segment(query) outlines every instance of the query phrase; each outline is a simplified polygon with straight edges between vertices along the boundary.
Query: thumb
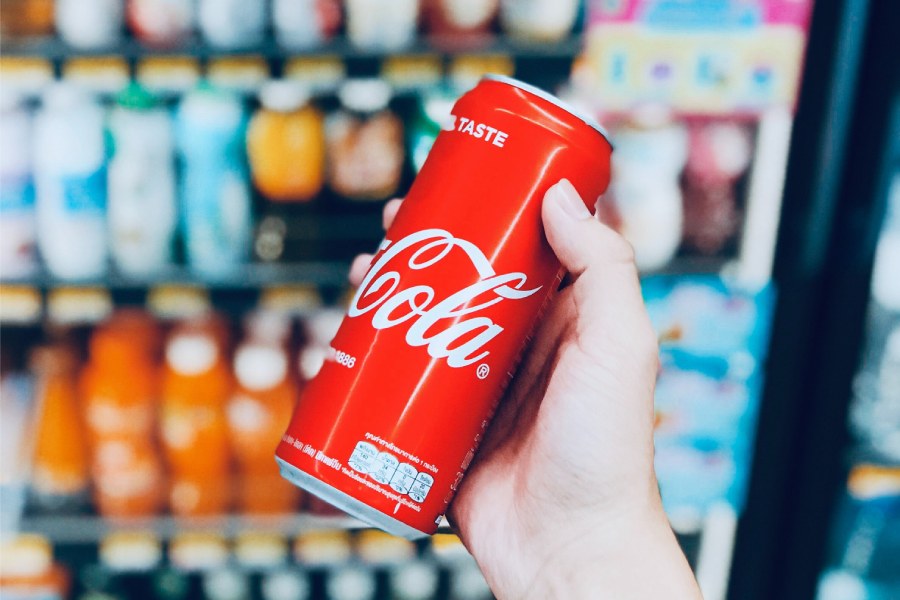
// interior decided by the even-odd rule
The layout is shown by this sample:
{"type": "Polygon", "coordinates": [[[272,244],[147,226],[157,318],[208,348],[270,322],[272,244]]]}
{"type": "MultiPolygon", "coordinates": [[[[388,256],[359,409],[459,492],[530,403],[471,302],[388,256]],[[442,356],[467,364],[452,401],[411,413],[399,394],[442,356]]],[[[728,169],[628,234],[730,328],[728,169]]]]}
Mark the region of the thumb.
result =
{"type": "Polygon", "coordinates": [[[572,184],[566,179],[562,179],[548,190],[543,199],[542,216],[547,240],[565,269],[577,278],[573,288],[573,298],[577,312],[576,329],[580,344],[586,350],[594,349],[606,355],[609,351],[609,342],[614,341],[621,351],[643,357],[649,354],[655,364],[657,351],[656,339],[643,303],[633,249],[627,241],[593,216],[572,184]]]}

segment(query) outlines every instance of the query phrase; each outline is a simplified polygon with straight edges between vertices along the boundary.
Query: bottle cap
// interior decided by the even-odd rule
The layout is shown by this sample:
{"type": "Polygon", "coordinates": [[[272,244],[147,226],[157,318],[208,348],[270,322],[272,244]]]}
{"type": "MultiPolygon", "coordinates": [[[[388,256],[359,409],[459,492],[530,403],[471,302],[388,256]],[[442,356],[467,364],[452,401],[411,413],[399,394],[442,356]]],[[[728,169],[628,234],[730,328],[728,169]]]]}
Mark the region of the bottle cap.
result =
{"type": "Polygon", "coordinates": [[[151,532],[123,531],[110,534],[102,541],[99,552],[100,558],[104,565],[114,570],[127,571],[146,571],[154,569],[161,561],[162,553],[159,540],[151,532]]]}
{"type": "Polygon", "coordinates": [[[158,105],[157,98],[149,91],[138,83],[132,82],[116,96],[116,103],[121,107],[126,109],[138,111],[145,110],[150,110],[158,105]]]}
{"type": "Polygon", "coordinates": [[[50,542],[43,536],[32,534],[25,534],[0,542],[0,576],[17,577],[32,577],[39,576],[47,572],[52,566],[52,548],[50,542]]]}
{"type": "Polygon", "coordinates": [[[349,110],[362,113],[374,113],[386,108],[392,96],[392,90],[390,84],[380,79],[371,78],[367,79],[352,79],[345,82],[338,91],[338,97],[342,105],[349,110]]]}
{"type": "Polygon", "coordinates": [[[310,101],[310,91],[301,83],[294,80],[270,80],[263,85],[259,93],[260,102],[265,108],[279,112],[291,112],[300,109],[310,101]]]}
{"type": "Polygon", "coordinates": [[[91,98],[90,94],[82,88],[69,82],[59,81],[48,86],[45,90],[42,96],[42,103],[45,108],[56,110],[64,110],[88,102],[91,98]]]}

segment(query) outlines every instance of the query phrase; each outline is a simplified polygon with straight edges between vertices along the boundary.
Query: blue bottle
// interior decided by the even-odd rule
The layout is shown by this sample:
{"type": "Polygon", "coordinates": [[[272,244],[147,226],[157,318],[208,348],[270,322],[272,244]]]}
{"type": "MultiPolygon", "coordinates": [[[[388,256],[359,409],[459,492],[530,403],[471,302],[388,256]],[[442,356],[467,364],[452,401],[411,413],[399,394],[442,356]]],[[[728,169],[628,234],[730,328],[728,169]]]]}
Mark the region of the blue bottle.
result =
{"type": "Polygon", "coordinates": [[[232,277],[248,259],[252,235],[251,194],[244,142],[248,116],[238,96],[202,83],[182,99],[176,114],[176,138],[183,169],[180,193],[182,222],[188,265],[200,277],[215,279],[232,277]]]}

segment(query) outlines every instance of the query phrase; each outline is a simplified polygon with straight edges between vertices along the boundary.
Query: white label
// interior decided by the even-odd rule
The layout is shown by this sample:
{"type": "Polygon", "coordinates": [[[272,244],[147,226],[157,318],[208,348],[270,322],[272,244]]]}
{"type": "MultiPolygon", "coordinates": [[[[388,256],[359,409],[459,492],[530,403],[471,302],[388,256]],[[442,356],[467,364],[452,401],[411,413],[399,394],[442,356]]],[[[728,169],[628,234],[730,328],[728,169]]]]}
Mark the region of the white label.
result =
{"type": "Polygon", "coordinates": [[[377,453],[376,447],[372,444],[360,441],[356,446],[348,461],[351,468],[361,473],[367,473],[372,469],[377,453]]]}
{"type": "Polygon", "coordinates": [[[391,488],[400,493],[407,493],[413,484],[418,473],[416,469],[409,464],[403,463],[398,468],[390,482],[391,488]]]}
{"type": "Polygon", "coordinates": [[[382,484],[388,484],[392,479],[400,461],[394,456],[386,452],[380,452],[377,457],[370,472],[373,479],[382,484]]]}
{"type": "Polygon", "coordinates": [[[424,501],[430,490],[435,480],[429,475],[425,473],[420,473],[411,487],[408,494],[413,500],[420,503],[424,501]]]}

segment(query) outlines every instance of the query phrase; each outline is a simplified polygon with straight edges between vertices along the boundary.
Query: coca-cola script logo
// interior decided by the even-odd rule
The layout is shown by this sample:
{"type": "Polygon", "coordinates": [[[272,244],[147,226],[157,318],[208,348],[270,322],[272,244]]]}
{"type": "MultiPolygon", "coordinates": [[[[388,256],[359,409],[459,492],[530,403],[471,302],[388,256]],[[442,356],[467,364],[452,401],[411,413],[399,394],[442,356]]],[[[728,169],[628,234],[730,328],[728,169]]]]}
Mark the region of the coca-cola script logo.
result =
{"type": "Polygon", "coordinates": [[[380,330],[410,323],[404,340],[412,347],[425,346],[430,356],[437,359],[446,358],[449,367],[459,368],[481,361],[490,354],[485,345],[502,332],[504,328],[485,316],[474,316],[479,312],[504,300],[520,300],[535,294],[541,287],[523,289],[528,277],[523,273],[497,274],[482,251],[471,242],[453,236],[450,232],[439,229],[428,229],[413,233],[396,242],[385,241],[350,305],[347,317],[354,318],[372,312],[372,326],[380,330]],[[478,281],[441,299],[437,299],[434,288],[427,285],[413,285],[402,289],[401,271],[430,269],[455,251],[465,253],[479,277],[478,281]]]}

